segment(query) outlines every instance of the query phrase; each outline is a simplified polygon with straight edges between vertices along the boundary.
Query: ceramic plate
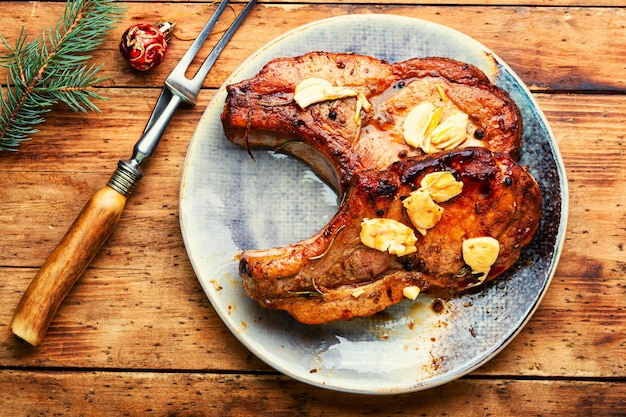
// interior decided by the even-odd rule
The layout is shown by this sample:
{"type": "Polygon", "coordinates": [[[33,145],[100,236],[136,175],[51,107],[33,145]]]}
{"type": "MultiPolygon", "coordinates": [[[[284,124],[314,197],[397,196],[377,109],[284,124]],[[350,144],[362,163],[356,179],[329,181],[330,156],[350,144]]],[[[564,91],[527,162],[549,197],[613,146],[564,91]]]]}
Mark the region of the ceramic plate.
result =
{"type": "Polygon", "coordinates": [[[537,236],[511,271],[482,290],[445,300],[422,294],[415,302],[407,300],[372,317],[314,326],[300,324],[284,312],[264,309],[245,295],[238,273],[237,255],[243,249],[282,246],[308,237],[327,223],[337,210],[337,196],[308,167],[297,159],[269,151],[254,150],[255,161],[242,148],[229,143],[223,133],[220,117],[226,94],[223,85],[202,117],[189,147],[183,171],[180,198],[180,219],[186,248],[196,274],[212,305],[233,334],[252,352],[275,369],[305,383],[336,390],[372,394],[401,393],[426,389],[451,381],[481,366],[507,345],[523,327],[537,307],[554,274],[564,236],[567,209],[565,173],[557,146],[545,118],[527,89],[513,71],[492,52],[467,36],[444,26],[410,18],[386,15],[354,15],[322,20],[294,30],[268,44],[248,59],[230,76],[224,85],[254,76],[271,58],[300,55],[314,50],[362,53],[392,62],[420,56],[448,56],[479,66],[498,85],[507,90],[523,111],[524,127],[522,164],[527,164],[540,185],[544,199],[543,216],[537,236]]]}

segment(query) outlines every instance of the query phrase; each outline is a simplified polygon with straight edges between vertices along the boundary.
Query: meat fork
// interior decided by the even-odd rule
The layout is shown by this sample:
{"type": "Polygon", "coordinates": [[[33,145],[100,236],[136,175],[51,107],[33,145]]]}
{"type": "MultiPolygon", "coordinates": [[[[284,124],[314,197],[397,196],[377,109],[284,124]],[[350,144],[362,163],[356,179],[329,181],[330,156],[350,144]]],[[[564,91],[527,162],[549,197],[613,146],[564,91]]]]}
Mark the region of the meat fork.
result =
{"type": "Polygon", "coordinates": [[[53,317],[62,301],[117,225],[128,198],[143,175],[141,164],[152,156],[167,126],[179,105],[184,102],[195,105],[203,81],[227,43],[255,4],[257,0],[251,0],[228,28],[192,78],[188,78],[184,75],[206,39],[229,4],[227,0],[221,2],[214,13],[180,61],[166,79],[165,84],[141,137],[134,147],[132,157],[128,160],[122,160],[106,186],[97,191],[86,204],[59,244],[49,256],[30,284],[19,303],[12,319],[11,329],[17,337],[34,346],[41,342],[53,317]]]}

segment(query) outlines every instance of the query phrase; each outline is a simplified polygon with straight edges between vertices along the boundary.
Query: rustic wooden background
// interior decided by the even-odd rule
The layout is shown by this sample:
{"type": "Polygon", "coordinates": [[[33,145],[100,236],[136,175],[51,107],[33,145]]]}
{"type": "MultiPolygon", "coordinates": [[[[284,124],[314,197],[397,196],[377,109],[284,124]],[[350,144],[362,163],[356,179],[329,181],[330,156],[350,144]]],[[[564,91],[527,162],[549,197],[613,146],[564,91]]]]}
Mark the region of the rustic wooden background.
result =
{"type": "MultiPolygon", "coordinates": [[[[336,416],[367,415],[478,416],[495,415],[617,416],[626,414],[626,156],[626,10],[619,0],[443,1],[290,1],[265,0],[259,2],[207,78],[197,106],[178,111],[113,235],[60,308],[42,345],[31,349],[17,342],[9,330],[10,319],[23,291],[91,194],[106,183],[120,159],[127,159],[146,122],[166,75],[179,59],[210,14],[209,3],[200,1],[129,1],[125,18],[94,54],[94,62],[105,62],[102,74],[111,77],[98,88],[110,100],[97,102],[103,113],[76,114],[59,105],[48,114],[40,132],[16,152],[0,154],[0,415],[85,415],[336,416]],[[390,13],[430,20],[460,30],[492,49],[527,83],[548,118],[565,161],[570,193],[569,220],[565,245],[556,276],[536,314],[518,337],[492,361],[466,377],[430,391],[394,396],[359,396],[310,387],[275,372],[249,352],[231,335],[211,307],[190,266],[179,230],[178,207],[179,180],[187,146],[206,105],[222,82],[247,56],[274,38],[302,24],[327,17],[358,13],[390,13]],[[134,22],[153,22],[172,15],[178,23],[180,39],[172,39],[165,63],[145,75],[131,71],[118,55],[117,44],[123,30],[134,22]]],[[[23,25],[32,37],[54,24],[64,9],[63,1],[0,1],[0,33],[12,44],[23,25]]],[[[1,69],[0,82],[5,83],[6,71],[1,69]]]]}

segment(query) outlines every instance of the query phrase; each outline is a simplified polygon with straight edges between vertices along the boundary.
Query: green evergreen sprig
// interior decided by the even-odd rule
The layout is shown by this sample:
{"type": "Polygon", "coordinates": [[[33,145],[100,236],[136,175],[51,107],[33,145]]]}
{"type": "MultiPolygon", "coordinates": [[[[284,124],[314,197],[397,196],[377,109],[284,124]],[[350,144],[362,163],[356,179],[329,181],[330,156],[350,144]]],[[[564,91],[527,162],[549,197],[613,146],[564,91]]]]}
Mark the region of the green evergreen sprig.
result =
{"type": "Polygon", "coordinates": [[[0,151],[17,150],[20,144],[38,131],[35,126],[44,122],[44,115],[51,110],[50,107],[59,102],[65,103],[74,111],[85,112],[90,111],[100,111],[91,99],[106,99],[96,92],[94,86],[105,79],[97,75],[103,64],[87,66],[86,62],[92,57],[89,53],[99,47],[107,34],[119,21],[125,8],[115,1],[97,0],[67,0],[64,12],[54,28],[45,29],[40,37],[29,42],[23,27],[13,48],[0,33],[0,39],[8,49],[8,53],[0,56],[0,66],[8,69],[7,83],[4,90],[0,84],[0,151]]]}

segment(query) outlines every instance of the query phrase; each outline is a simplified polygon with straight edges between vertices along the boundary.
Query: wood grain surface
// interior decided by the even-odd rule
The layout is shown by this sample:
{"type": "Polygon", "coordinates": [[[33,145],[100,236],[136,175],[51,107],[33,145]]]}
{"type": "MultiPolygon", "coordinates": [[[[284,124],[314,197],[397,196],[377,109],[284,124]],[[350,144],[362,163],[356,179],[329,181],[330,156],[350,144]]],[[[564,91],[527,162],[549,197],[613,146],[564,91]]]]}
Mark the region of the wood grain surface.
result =
{"type": "MultiPolygon", "coordinates": [[[[92,61],[106,63],[102,73],[110,78],[97,87],[109,100],[96,102],[102,113],[75,113],[60,105],[54,107],[32,140],[22,144],[19,151],[0,154],[0,415],[341,416],[518,416],[626,416],[626,10],[619,1],[442,1],[334,1],[263,1],[257,5],[207,77],[197,106],[181,108],[175,116],[113,234],[60,307],[42,344],[32,349],[15,340],[9,329],[10,318],[28,284],[90,196],[107,182],[120,159],[128,158],[144,127],[165,78],[209,16],[213,6],[203,1],[128,1],[124,20],[104,41],[92,61]],[[554,131],[566,168],[569,190],[569,217],[565,244],[555,278],[531,321],[505,350],[478,370],[454,382],[427,391],[394,396],[365,396],[339,393],[302,384],[272,370],[239,343],[214,312],[191,268],[180,232],[178,212],[179,183],[186,150],[197,123],[216,89],[245,58],[274,38],[298,26],[327,17],[356,13],[389,13],[425,19],[458,29],[484,44],[506,61],[531,89],[554,131]],[[157,19],[177,16],[180,37],[172,39],[166,62],[150,73],[135,73],[120,59],[116,46],[123,30],[132,23],[157,19]]],[[[23,25],[33,37],[56,22],[65,5],[63,1],[0,2],[0,33],[12,45],[23,25]]],[[[5,85],[6,70],[0,68],[0,82],[5,85]]],[[[234,12],[244,5],[235,1],[234,12]]]]}

